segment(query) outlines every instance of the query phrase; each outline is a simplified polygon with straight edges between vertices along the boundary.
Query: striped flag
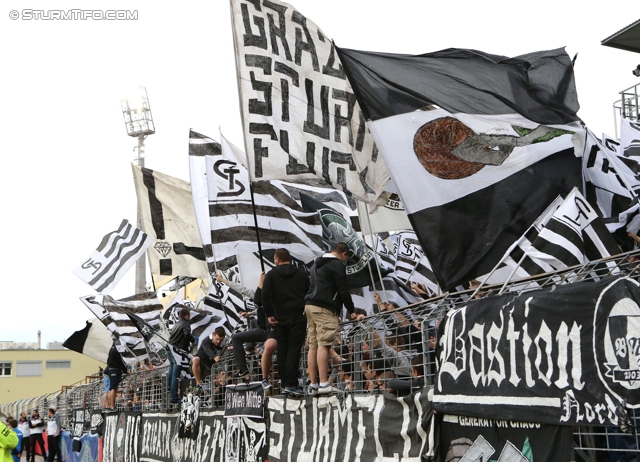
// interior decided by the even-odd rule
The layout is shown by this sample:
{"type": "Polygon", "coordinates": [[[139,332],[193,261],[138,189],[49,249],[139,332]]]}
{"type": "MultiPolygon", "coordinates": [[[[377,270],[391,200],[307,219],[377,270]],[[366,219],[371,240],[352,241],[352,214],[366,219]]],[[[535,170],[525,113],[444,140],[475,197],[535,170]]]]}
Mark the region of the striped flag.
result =
{"type": "Polygon", "coordinates": [[[405,283],[414,282],[425,285],[433,294],[439,294],[440,290],[430,264],[421,247],[415,232],[411,231],[402,231],[396,234],[397,238],[397,242],[395,256],[395,273],[396,277],[405,283]]]}
{"type": "Polygon", "coordinates": [[[163,313],[163,319],[169,333],[179,318],[180,311],[184,306],[190,310],[190,324],[192,335],[202,340],[208,336],[217,327],[223,323],[223,313],[215,313],[202,303],[196,308],[191,301],[184,300],[178,293],[171,303],[163,313]]]}
{"type": "Polygon", "coordinates": [[[105,235],[97,248],[86,261],[72,272],[101,294],[106,295],[113,289],[131,267],[144,253],[154,240],[142,231],[134,227],[125,219],[120,225],[118,229],[105,235]]]}
{"type": "MultiPolygon", "coordinates": [[[[538,267],[532,275],[550,271],[559,270],[621,253],[620,249],[600,217],[575,187],[555,211],[546,224],[539,232],[525,253],[538,267]]],[[[615,272],[615,262],[604,264],[615,272]]]]}
{"type": "Polygon", "coordinates": [[[626,226],[638,212],[640,206],[637,193],[640,189],[640,182],[632,171],[619,156],[615,145],[602,143],[588,128],[583,156],[583,173],[585,181],[585,195],[590,205],[598,210],[608,230],[612,233],[622,229],[626,237],[626,226]]]}
{"type": "Polygon", "coordinates": [[[133,363],[149,359],[152,363],[157,362],[162,358],[156,357],[156,350],[148,350],[142,334],[127,313],[132,313],[138,316],[152,328],[162,331],[163,327],[161,320],[162,305],[155,294],[141,294],[116,301],[112,297],[99,295],[81,297],[80,299],[87,307],[108,329],[113,339],[117,341],[117,347],[126,363],[133,363]]]}
{"type": "Polygon", "coordinates": [[[620,154],[625,164],[634,171],[636,175],[640,177],[640,122],[626,119],[621,119],[621,125],[620,154]]]}
{"type": "MultiPolygon", "coordinates": [[[[193,188],[196,215],[205,248],[205,254],[210,267],[221,261],[231,261],[237,254],[254,252],[258,247],[248,172],[244,164],[246,155],[223,138],[220,146],[205,136],[191,132],[190,139],[190,169],[193,188]],[[203,196],[206,184],[207,197],[203,196]]],[[[305,213],[279,182],[260,181],[253,183],[255,208],[262,249],[274,249],[286,246],[291,254],[307,262],[322,252],[321,227],[316,213],[305,213]]]]}

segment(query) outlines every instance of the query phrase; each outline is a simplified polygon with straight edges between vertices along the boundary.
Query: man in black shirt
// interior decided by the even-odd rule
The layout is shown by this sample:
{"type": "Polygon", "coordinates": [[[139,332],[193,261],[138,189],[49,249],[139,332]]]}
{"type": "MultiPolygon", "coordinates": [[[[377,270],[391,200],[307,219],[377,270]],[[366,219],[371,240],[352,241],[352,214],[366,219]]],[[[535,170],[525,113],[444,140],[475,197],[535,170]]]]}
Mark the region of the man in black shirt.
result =
{"type": "MultiPolygon", "coordinates": [[[[187,307],[183,306],[179,314],[179,320],[173,327],[170,334],[169,343],[179,349],[188,352],[192,344],[195,340],[191,332],[191,328],[189,323],[190,317],[190,311],[187,307]]],[[[172,403],[178,403],[180,400],[178,396],[178,388],[181,371],[181,366],[177,363],[170,350],[168,356],[170,364],[168,375],[168,386],[172,403]]]]}
{"type": "Polygon", "coordinates": [[[109,376],[110,382],[110,386],[108,394],[108,409],[113,411],[115,408],[115,400],[118,386],[122,378],[122,376],[128,372],[126,365],[121,355],[118,351],[114,342],[109,352],[105,373],[109,376]]]}
{"type": "Polygon", "coordinates": [[[274,259],[276,267],[267,273],[264,281],[262,293],[262,303],[269,322],[273,328],[272,336],[277,340],[278,356],[278,370],[281,382],[284,387],[284,393],[301,394],[302,390],[298,384],[300,352],[305,340],[306,332],[306,319],[304,315],[304,298],[309,288],[309,280],[305,271],[291,264],[291,256],[287,249],[281,248],[276,250],[274,259]]]}
{"type": "Polygon", "coordinates": [[[218,327],[210,336],[204,339],[198,351],[191,362],[193,371],[196,381],[195,393],[199,393],[201,389],[200,385],[203,377],[210,375],[212,366],[216,363],[220,362],[224,347],[223,342],[226,335],[224,328],[218,327]]]}

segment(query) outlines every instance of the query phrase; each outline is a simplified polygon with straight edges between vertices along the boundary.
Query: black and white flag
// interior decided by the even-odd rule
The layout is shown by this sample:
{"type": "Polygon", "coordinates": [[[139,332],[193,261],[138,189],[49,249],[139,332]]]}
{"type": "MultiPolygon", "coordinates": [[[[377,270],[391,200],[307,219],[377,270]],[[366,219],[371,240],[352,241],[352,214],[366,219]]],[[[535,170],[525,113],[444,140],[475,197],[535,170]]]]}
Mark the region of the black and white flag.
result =
{"type": "Polygon", "coordinates": [[[87,320],[84,328],[71,334],[63,343],[63,347],[76,352],[86,355],[103,363],[107,363],[108,354],[113,342],[112,338],[108,330],[101,322],[96,319],[87,320]]]}
{"type": "Polygon", "coordinates": [[[213,281],[210,287],[209,292],[203,300],[203,309],[221,319],[218,323],[209,325],[203,332],[200,341],[203,341],[205,335],[209,335],[214,331],[216,327],[222,326],[229,335],[235,332],[241,332],[247,329],[246,319],[240,316],[240,312],[252,311],[255,309],[252,301],[243,297],[243,296],[227,286],[216,281],[213,281]]]}
{"type": "Polygon", "coordinates": [[[587,128],[585,148],[583,155],[583,173],[585,180],[585,195],[590,204],[598,210],[608,230],[613,233],[622,228],[626,236],[626,226],[640,210],[638,195],[640,188],[640,181],[635,174],[623,161],[618,155],[618,146],[601,141],[587,128]]]}
{"type": "Polygon", "coordinates": [[[157,328],[153,327],[138,315],[128,311],[125,312],[142,336],[149,358],[149,362],[155,367],[159,367],[167,365],[169,351],[167,347],[168,343],[168,332],[164,331],[162,322],[157,328]]]}
{"type": "Polygon", "coordinates": [[[563,49],[532,53],[515,58],[508,58],[470,50],[452,49],[415,56],[357,51],[336,48],[372,134],[402,198],[410,220],[443,290],[452,289],[490,271],[513,242],[518,239],[557,196],[567,194],[582,183],[580,162],[574,153],[573,135],[582,130],[577,114],[578,104],[570,58],[563,49]]]}
{"type": "Polygon", "coordinates": [[[72,272],[101,294],[106,295],[112,290],[131,267],[144,253],[154,240],[142,231],[134,227],[125,219],[116,231],[106,234],[99,245],[89,258],[72,272]]]}
{"type": "Polygon", "coordinates": [[[187,276],[207,280],[208,273],[205,257],[196,222],[190,186],[188,182],[170,176],[132,163],[133,174],[143,229],[156,240],[148,254],[151,274],[167,276],[187,276]]]}
{"type": "Polygon", "coordinates": [[[635,172],[637,176],[640,176],[640,122],[621,118],[621,137],[620,141],[621,145],[619,149],[623,161],[631,170],[635,172]]]}
{"type": "Polygon", "coordinates": [[[372,202],[381,194],[388,180],[387,170],[377,151],[331,40],[310,20],[290,5],[278,0],[232,0],[231,4],[238,82],[240,93],[246,146],[252,180],[283,180],[294,181],[307,178],[319,178],[332,187],[341,189],[366,202],[372,202]]]}
{"type": "Polygon", "coordinates": [[[434,295],[441,293],[431,266],[422,249],[414,231],[403,231],[396,233],[397,241],[395,256],[395,276],[399,279],[406,283],[414,282],[425,285],[434,295]]]}
{"type": "Polygon", "coordinates": [[[161,314],[163,307],[155,294],[148,294],[144,293],[116,301],[112,297],[102,295],[81,297],[80,299],[85,305],[108,329],[113,339],[117,341],[117,348],[127,363],[133,363],[148,359],[152,360],[157,358],[149,358],[149,354],[142,335],[127,313],[133,313],[137,315],[154,329],[162,329],[161,314]]]}
{"type": "Polygon", "coordinates": [[[225,314],[221,312],[215,313],[206,306],[204,301],[195,307],[192,302],[183,299],[179,291],[163,313],[163,320],[168,331],[170,332],[179,319],[179,313],[183,307],[187,307],[190,311],[190,320],[189,322],[192,334],[196,337],[202,340],[212,333],[215,329],[223,323],[225,314]]]}
{"type": "MultiPolygon", "coordinates": [[[[602,220],[578,190],[574,189],[558,208],[538,235],[526,253],[533,260],[549,271],[558,270],[619,254],[621,250],[607,229],[602,220]]],[[[616,262],[604,263],[615,272],[616,262]]]]}
{"type": "Polygon", "coordinates": [[[243,164],[245,157],[241,151],[223,138],[219,149],[204,136],[191,131],[190,152],[192,181],[199,194],[193,197],[200,202],[195,205],[200,231],[205,233],[208,224],[209,236],[203,236],[203,242],[211,247],[206,256],[210,267],[220,261],[232,261],[235,255],[257,251],[257,231],[259,231],[262,249],[274,249],[286,246],[292,254],[307,262],[322,252],[321,243],[321,229],[317,215],[310,213],[305,213],[279,182],[258,181],[253,184],[253,197],[258,225],[256,229],[253,213],[251,187],[247,169],[243,164]],[[202,206],[204,186],[206,180],[207,208],[202,206]]]}

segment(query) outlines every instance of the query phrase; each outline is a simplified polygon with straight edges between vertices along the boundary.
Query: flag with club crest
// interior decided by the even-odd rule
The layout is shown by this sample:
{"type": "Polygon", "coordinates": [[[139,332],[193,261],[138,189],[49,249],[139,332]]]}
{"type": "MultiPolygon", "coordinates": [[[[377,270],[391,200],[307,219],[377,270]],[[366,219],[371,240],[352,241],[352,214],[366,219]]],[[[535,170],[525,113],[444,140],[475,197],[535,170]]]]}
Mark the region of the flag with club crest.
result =
{"type": "Polygon", "coordinates": [[[118,229],[104,236],[99,245],[89,258],[72,272],[101,294],[106,295],[113,289],[131,267],[144,253],[153,241],[151,237],[133,226],[125,219],[121,223],[118,229]]]}
{"type": "Polygon", "coordinates": [[[492,270],[512,243],[516,241],[555,198],[582,184],[579,156],[583,150],[575,150],[573,140],[583,140],[577,112],[579,108],[570,58],[563,49],[537,52],[510,59],[474,50],[451,49],[416,56],[348,50],[335,47],[377,145],[406,208],[409,218],[441,288],[448,291],[492,270]]]}
{"type": "Polygon", "coordinates": [[[344,191],[363,201],[372,202],[381,194],[388,180],[388,173],[368,131],[366,123],[331,41],[316,24],[290,5],[279,0],[231,0],[231,10],[240,101],[251,180],[279,180],[294,181],[311,178],[320,178],[327,185],[344,191]]]}
{"type": "MultiPolygon", "coordinates": [[[[252,253],[257,250],[257,239],[251,190],[248,172],[243,164],[245,157],[241,151],[223,138],[219,146],[209,138],[192,131],[190,137],[190,154],[192,182],[199,193],[194,198],[196,214],[207,252],[209,267],[228,268],[235,260],[237,254],[252,253]],[[205,181],[207,194],[206,199],[204,195],[205,181]],[[226,262],[223,266],[217,262],[226,262]],[[206,200],[207,206],[201,204],[206,200]]],[[[321,228],[316,214],[305,212],[278,181],[260,181],[253,183],[253,197],[261,244],[263,249],[288,248],[291,254],[307,262],[321,252],[321,228]]]]}
{"type": "Polygon", "coordinates": [[[403,231],[396,233],[397,239],[395,258],[396,262],[395,267],[395,276],[407,284],[411,282],[422,284],[434,295],[441,292],[438,285],[430,264],[421,247],[416,235],[414,231],[403,231]]]}

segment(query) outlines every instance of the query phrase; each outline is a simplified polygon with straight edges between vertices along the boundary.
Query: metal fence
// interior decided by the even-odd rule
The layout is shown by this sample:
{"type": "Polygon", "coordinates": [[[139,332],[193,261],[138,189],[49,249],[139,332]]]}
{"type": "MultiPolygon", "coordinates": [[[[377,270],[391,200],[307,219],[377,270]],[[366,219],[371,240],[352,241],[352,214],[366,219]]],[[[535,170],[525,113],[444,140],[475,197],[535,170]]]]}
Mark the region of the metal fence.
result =
{"type": "MultiPolygon", "coordinates": [[[[439,321],[447,310],[463,306],[470,300],[507,292],[517,294],[536,289],[584,281],[594,281],[611,274],[626,275],[636,279],[640,278],[640,249],[604,260],[594,261],[565,270],[498,285],[484,285],[464,291],[428,299],[423,302],[403,307],[381,304],[374,309],[375,313],[358,322],[341,323],[338,336],[332,348],[330,382],[345,393],[408,393],[413,388],[433,384],[436,371],[435,346],[439,321]]],[[[171,409],[167,387],[167,367],[127,374],[119,385],[116,406],[118,410],[154,411],[171,409]]],[[[640,457],[638,438],[633,428],[627,433],[622,433],[620,429],[590,426],[575,426],[574,431],[575,460],[589,462],[608,460],[622,449],[634,457],[640,457]]],[[[58,407],[64,426],[70,422],[73,408],[98,409],[102,408],[103,390],[102,379],[64,391],[0,406],[2,413],[17,415],[21,412],[37,408],[58,407]]],[[[224,405],[224,385],[239,381],[230,377],[236,369],[233,352],[227,349],[202,385],[201,405],[205,408],[215,408],[224,405]]],[[[251,375],[247,380],[261,380],[260,351],[259,345],[249,352],[247,362],[251,375]]],[[[282,393],[278,380],[276,350],[270,375],[272,389],[269,394],[276,395],[282,393]]],[[[301,356],[299,375],[301,387],[306,387],[306,344],[301,356]]],[[[629,412],[633,422],[640,422],[640,413],[629,412]]]]}

